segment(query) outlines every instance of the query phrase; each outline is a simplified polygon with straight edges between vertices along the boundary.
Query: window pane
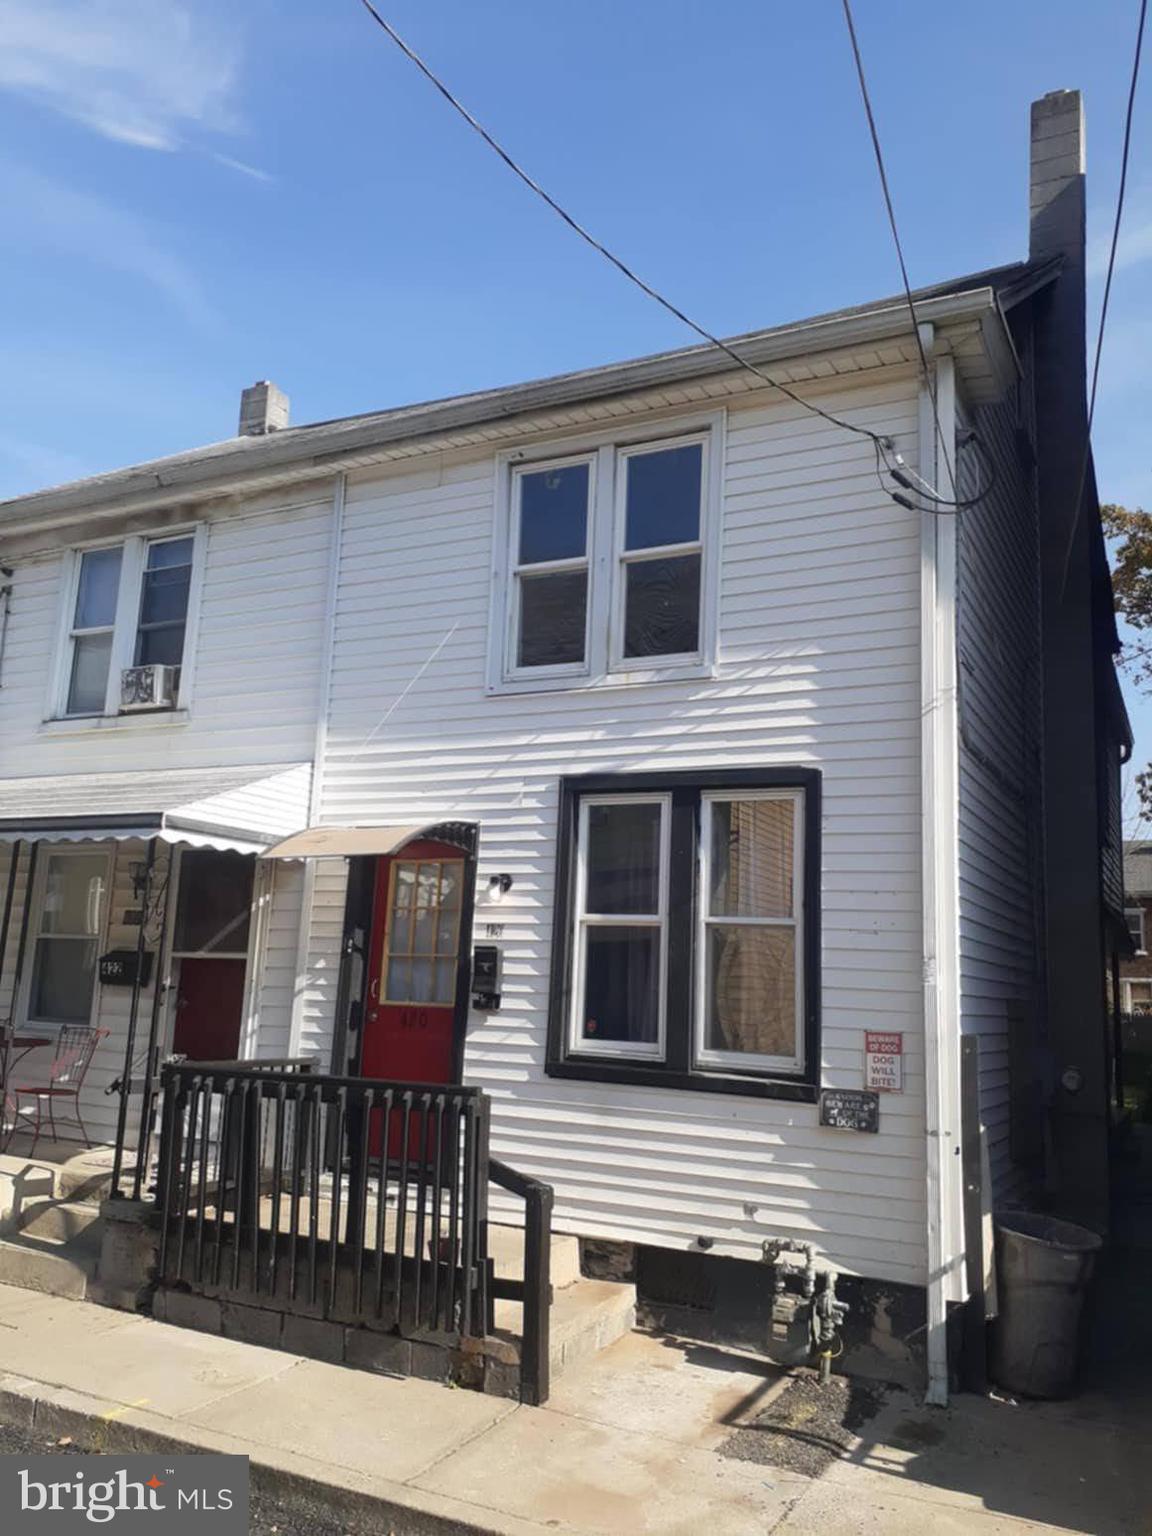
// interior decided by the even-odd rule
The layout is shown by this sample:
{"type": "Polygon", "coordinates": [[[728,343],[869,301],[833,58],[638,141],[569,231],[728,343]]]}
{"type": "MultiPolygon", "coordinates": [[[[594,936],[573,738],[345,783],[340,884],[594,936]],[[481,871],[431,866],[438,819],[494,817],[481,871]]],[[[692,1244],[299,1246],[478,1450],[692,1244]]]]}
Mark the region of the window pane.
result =
{"type": "Polygon", "coordinates": [[[414,958],[411,962],[411,983],[409,1000],[415,1002],[432,1002],[433,974],[433,961],[426,958],[414,958]]]}
{"type": "Polygon", "coordinates": [[[194,541],[189,537],[178,539],[154,542],[148,546],[147,570],[151,572],[173,567],[185,566],[191,567],[194,541]]]}
{"type": "Polygon", "coordinates": [[[243,954],[247,953],[255,860],[251,856],[210,850],[185,851],[182,855],[174,941],[177,952],[210,952],[243,954]]]}
{"type": "Polygon", "coordinates": [[[73,628],[78,629],[108,627],[114,625],[122,556],[122,546],[108,549],[90,551],[82,555],[73,628]]]}
{"type": "Polygon", "coordinates": [[[442,909],[440,916],[440,924],[437,936],[436,950],[441,955],[455,955],[457,947],[457,927],[460,915],[458,910],[448,909],[442,909]]]}
{"type": "Polygon", "coordinates": [[[632,914],[655,915],[659,909],[660,842],[662,805],[650,802],[633,804],[589,805],[587,815],[586,883],[585,912],[597,915],[632,914]]]}
{"type": "Polygon", "coordinates": [[[182,624],[186,616],[190,581],[190,566],[147,571],[143,578],[140,622],[144,625],[178,622],[182,624]]]}
{"type": "Polygon", "coordinates": [[[528,564],[582,556],[586,553],[587,519],[590,465],[580,464],[527,473],[520,476],[520,526],[518,563],[528,564]]]}
{"type": "Polygon", "coordinates": [[[699,538],[701,492],[702,444],[627,456],[626,549],[633,550],[693,541],[699,538]]]}
{"type": "Polygon", "coordinates": [[[179,624],[141,631],[137,636],[135,665],[163,664],[179,667],[182,661],[185,633],[185,625],[179,624]]]}
{"type": "Polygon", "coordinates": [[[100,635],[81,636],[74,640],[71,676],[66,709],[69,714],[104,713],[113,638],[111,632],[100,635]]]}
{"type": "Polygon", "coordinates": [[[794,802],[787,800],[751,800],[712,803],[710,915],[722,916],[767,917],[792,917],[794,802]]]}
{"type": "Polygon", "coordinates": [[[444,1004],[453,1003],[455,991],[456,964],[454,960],[441,960],[436,962],[435,976],[436,974],[434,1001],[444,1004]]]}
{"type": "Polygon", "coordinates": [[[659,989],[658,973],[660,942],[659,930],[648,927],[589,927],[586,931],[586,959],[582,1037],[590,1044],[601,1040],[655,1043],[658,1037],[659,989]]]}
{"type": "Polygon", "coordinates": [[[797,1053],[795,932],[792,928],[718,924],[708,926],[705,1043],[707,1049],[793,1058],[797,1053]]]}
{"type": "Polygon", "coordinates": [[[102,921],[105,884],[105,868],[103,860],[65,855],[51,855],[48,864],[38,930],[43,934],[70,935],[74,937],[99,935],[102,921]]]}
{"type": "Polygon", "coordinates": [[[625,657],[638,657],[694,653],[699,649],[700,555],[678,557],[631,562],[626,567],[625,657]]]}
{"type": "Polygon", "coordinates": [[[407,959],[393,959],[389,962],[386,995],[386,1001],[403,1002],[410,1000],[411,992],[411,961],[407,959]]]}
{"type": "Polygon", "coordinates": [[[587,586],[587,571],[576,571],[519,578],[521,607],[517,666],[524,667],[558,665],[583,661],[585,648],[587,586]]]}
{"type": "Polygon", "coordinates": [[[37,940],[29,1005],[29,1017],[38,1021],[65,1024],[87,1024],[90,1016],[98,944],[95,939],[41,937],[37,940]]]}

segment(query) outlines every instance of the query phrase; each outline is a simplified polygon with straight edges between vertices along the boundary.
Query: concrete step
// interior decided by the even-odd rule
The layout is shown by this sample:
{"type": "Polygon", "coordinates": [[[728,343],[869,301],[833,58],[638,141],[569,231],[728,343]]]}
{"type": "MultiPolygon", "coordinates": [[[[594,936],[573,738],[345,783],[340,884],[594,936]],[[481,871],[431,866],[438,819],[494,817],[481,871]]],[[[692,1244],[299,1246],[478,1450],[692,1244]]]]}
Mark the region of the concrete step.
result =
{"type": "Polygon", "coordinates": [[[90,1282],[95,1276],[99,1254],[98,1249],[88,1242],[33,1237],[18,1233],[0,1240],[0,1284],[8,1285],[76,1300],[84,1300],[90,1282]]]}
{"type": "Polygon", "coordinates": [[[79,1246],[99,1248],[102,1230],[99,1205],[86,1201],[70,1201],[54,1199],[37,1199],[22,1206],[12,1217],[13,1231],[32,1237],[64,1242],[75,1241],[79,1246]]]}
{"type": "MultiPolygon", "coordinates": [[[[550,1369],[554,1378],[575,1362],[589,1358],[631,1331],[635,1324],[636,1293],[634,1285],[618,1282],[582,1279],[554,1292],[550,1325],[550,1369]]],[[[496,1333],[518,1344],[522,1333],[522,1306],[519,1302],[497,1301],[495,1308],[496,1333]]]]}
{"type": "Polygon", "coordinates": [[[1,1154],[0,1159],[0,1224],[5,1223],[12,1213],[30,1200],[53,1197],[56,1192],[57,1168],[48,1161],[40,1162],[21,1155],[1,1154]]]}
{"type": "MultiPolygon", "coordinates": [[[[496,1275],[503,1279],[522,1279],[524,1272],[524,1233],[523,1228],[490,1223],[488,1230],[489,1253],[494,1262],[496,1275]]],[[[579,1238],[563,1234],[553,1234],[551,1245],[551,1283],[556,1292],[581,1280],[579,1238]]]]}

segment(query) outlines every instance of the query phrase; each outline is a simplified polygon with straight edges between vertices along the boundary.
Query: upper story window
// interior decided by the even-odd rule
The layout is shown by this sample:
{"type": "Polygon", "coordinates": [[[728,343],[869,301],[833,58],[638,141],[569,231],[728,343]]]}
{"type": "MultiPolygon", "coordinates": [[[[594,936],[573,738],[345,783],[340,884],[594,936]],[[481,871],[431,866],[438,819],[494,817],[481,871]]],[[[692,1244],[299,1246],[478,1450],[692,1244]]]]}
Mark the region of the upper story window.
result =
{"type": "Polygon", "coordinates": [[[711,664],[715,650],[715,607],[710,594],[717,563],[717,419],[698,431],[654,441],[611,443],[528,461],[502,461],[489,690],[559,687],[580,680],[602,683],[697,673],[711,664]]]}
{"type": "Polygon", "coordinates": [[[157,676],[136,674],[134,707],[174,708],[179,701],[193,579],[199,541],[193,532],[169,537],[132,538],[117,544],[75,551],[59,685],[53,713],[71,718],[119,713],[124,706],[122,688],[124,669],[162,667],[170,670],[157,676]]]}

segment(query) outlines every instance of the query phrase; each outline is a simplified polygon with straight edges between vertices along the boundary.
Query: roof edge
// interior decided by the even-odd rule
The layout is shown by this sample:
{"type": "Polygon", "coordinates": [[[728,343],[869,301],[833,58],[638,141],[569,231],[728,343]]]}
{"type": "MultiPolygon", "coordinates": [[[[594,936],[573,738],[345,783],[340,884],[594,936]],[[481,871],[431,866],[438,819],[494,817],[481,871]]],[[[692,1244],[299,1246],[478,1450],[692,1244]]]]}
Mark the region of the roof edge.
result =
{"type": "MultiPolygon", "coordinates": [[[[238,438],[0,502],[0,533],[18,534],[60,526],[85,516],[163,507],[205,496],[225,495],[258,476],[274,476],[281,483],[338,473],[345,461],[363,452],[583,401],[588,402],[735,370],[731,359],[718,347],[708,343],[613,364],[373,414],[292,428],[262,437],[238,438]]],[[[756,365],[896,336],[909,329],[906,298],[895,298],[731,338],[729,343],[756,365]]],[[[1031,270],[1026,263],[975,275],[973,286],[913,295],[918,321],[942,326],[975,318],[1003,319],[1000,291],[1013,291],[1013,283],[997,284],[998,275],[1010,273],[1027,282],[1031,270]]],[[[1041,282],[1056,274],[1038,273],[1041,282]]]]}

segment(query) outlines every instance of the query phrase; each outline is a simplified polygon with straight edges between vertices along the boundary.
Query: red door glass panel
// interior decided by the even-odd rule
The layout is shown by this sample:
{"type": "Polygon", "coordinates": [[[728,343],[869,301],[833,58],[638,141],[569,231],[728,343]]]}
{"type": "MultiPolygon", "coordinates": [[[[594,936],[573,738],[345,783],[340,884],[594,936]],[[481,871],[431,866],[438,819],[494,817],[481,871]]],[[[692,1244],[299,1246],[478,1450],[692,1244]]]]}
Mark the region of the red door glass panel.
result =
{"type": "MultiPolygon", "coordinates": [[[[378,860],[361,1061],[362,1076],[396,1082],[446,1084],[454,1081],[455,1015],[465,864],[461,851],[440,843],[423,841],[408,845],[400,854],[378,860]]],[[[409,1153],[415,1155],[422,1129],[417,1115],[412,1116],[409,1153]]],[[[400,1130],[395,1124],[389,1134],[389,1156],[398,1155],[400,1130]]],[[[379,1155],[381,1137],[379,1124],[372,1127],[372,1155],[379,1155]]]]}

